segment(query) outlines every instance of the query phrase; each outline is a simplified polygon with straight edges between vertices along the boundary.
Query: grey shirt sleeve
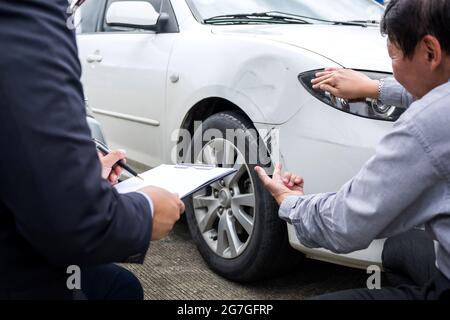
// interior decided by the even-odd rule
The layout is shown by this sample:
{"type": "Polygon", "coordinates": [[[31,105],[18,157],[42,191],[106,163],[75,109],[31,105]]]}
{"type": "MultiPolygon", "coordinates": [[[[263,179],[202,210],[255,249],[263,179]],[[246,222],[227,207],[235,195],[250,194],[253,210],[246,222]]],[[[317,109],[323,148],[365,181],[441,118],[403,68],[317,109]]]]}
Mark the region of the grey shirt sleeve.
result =
{"type": "Polygon", "coordinates": [[[318,194],[299,197],[291,197],[285,200],[280,207],[279,216],[286,221],[294,225],[298,238],[303,245],[312,248],[322,247],[337,253],[347,253],[367,248],[373,240],[400,233],[425,222],[428,217],[420,216],[416,211],[421,209],[413,205],[414,201],[437,181],[439,174],[428,168],[433,167],[433,161],[417,137],[413,125],[404,121],[399,121],[392,132],[384,138],[378,147],[376,154],[351,181],[347,183],[336,193],[318,194]]]}
{"type": "Polygon", "coordinates": [[[384,82],[381,89],[379,99],[382,103],[399,107],[407,109],[415,100],[415,98],[399,83],[395,79],[391,77],[392,78],[387,78],[383,80],[384,82]]]}

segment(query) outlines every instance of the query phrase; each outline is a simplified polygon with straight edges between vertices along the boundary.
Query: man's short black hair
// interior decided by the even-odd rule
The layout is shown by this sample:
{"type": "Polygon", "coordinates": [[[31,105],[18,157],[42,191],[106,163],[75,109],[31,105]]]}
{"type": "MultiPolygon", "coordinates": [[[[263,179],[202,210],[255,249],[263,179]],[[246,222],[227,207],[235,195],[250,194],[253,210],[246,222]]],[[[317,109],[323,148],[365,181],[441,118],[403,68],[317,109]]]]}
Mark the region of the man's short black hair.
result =
{"type": "Polygon", "coordinates": [[[415,50],[419,42],[427,35],[432,35],[438,39],[443,50],[450,55],[450,0],[391,0],[387,6],[384,16],[381,22],[381,31],[383,35],[387,35],[392,42],[398,45],[405,55],[410,58],[414,55],[415,50]]]}

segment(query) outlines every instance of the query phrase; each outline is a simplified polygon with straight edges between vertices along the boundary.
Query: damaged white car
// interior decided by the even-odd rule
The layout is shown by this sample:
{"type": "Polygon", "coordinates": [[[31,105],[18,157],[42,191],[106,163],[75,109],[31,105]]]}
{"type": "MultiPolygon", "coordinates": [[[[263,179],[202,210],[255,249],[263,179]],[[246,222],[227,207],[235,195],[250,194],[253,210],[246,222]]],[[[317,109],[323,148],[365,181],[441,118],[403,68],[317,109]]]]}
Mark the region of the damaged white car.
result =
{"type": "Polygon", "coordinates": [[[337,255],[325,250],[308,249],[300,244],[293,229],[278,218],[276,204],[262,186],[253,169],[255,165],[264,165],[262,156],[251,162],[253,145],[269,156],[269,164],[281,160],[286,170],[304,175],[307,193],[334,192],[349,180],[374,153],[375,146],[390,129],[403,110],[373,101],[345,101],[312,89],[310,82],[317,70],[327,67],[345,67],[364,71],[372,78],[388,77],[392,71],[385,40],[380,34],[378,23],[385,8],[371,0],[286,0],[156,0],[136,1],[114,0],[91,0],[81,7],[81,23],[78,27],[78,42],[83,69],[83,83],[91,108],[102,125],[111,147],[126,149],[132,159],[152,167],[176,161],[192,161],[237,167],[238,171],[235,175],[212,185],[187,201],[187,218],[190,230],[201,254],[210,267],[219,274],[236,281],[250,281],[273,274],[285,267],[295,265],[301,255],[294,248],[304,253],[307,257],[357,267],[381,263],[382,240],[373,242],[368,249],[345,255],[337,255]],[[192,148],[187,152],[179,147],[187,142],[182,132],[201,137],[201,148],[192,148]],[[234,129],[239,137],[227,138],[226,131],[234,129]],[[247,142],[243,148],[238,142],[240,137],[247,142]]]}

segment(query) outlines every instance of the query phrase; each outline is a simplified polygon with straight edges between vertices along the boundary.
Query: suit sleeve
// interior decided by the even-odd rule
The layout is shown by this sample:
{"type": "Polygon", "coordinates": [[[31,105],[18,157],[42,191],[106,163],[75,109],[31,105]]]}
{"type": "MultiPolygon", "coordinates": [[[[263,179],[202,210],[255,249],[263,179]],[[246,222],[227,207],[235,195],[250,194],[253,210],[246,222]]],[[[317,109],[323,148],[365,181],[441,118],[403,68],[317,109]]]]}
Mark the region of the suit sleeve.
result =
{"type": "Polygon", "coordinates": [[[117,262],[142,262],[151,239],[152,217],[149,203],[143,195],[136,193],[119,195],[101,175],[101,166],[87,125],[82,87],[80,81],[81,71],[74,34],[66,25],[67,0],[47,1],[43,0],[25,1],[0,1],[0,110],[0,144],[2,158],[0,162],[0,195],[14,216],[18,231],[37,251],[56,265],[78,264],[89,265],[117,262]]]}

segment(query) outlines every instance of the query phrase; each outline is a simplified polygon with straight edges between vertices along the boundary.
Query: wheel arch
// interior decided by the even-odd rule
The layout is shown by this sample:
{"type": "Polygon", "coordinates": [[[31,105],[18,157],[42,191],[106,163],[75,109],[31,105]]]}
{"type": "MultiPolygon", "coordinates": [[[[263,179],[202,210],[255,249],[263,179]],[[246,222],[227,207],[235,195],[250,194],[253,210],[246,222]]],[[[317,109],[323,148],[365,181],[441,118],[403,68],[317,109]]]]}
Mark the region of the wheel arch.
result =
{"type": "MultiPolygon", "coordinates": [[[[261,138],[258,128],[253,124],[257,123],[250,114],[236,104],[227,99],[219,97],[210,97],[201,100],[194,104],[185,115],[179,127],[180,133],[178,136],[178,142],[180,142],[181,132],[189,132],[190,137],[193,137],[197,128],[196,126],[196,122],[202,122],[214,115],[225,112],[234,112],[238,114],[253,125],[257,135],[261,138]]],[[[178,161],[183,161],[183,156],[180,157],[180,148],[184,147],[179,144],[175,145],[178,161]]],[[[270,151],[271,149],[270,142],[268,146],[266,141],[260,139],[261,143],[263,143],[265,148],[270,151]]]]}
{"type": "Polygon", "coordinates": [[[192,135],[194,132],[194,126],[196,121],[203,121],[215,114],[222,112],[231,111],[237,112],[243,116],[250,121],[253,122],[250,116],[244,110],[234,103],[225,98],[217,97],[209,97],[201,100],[191,107],[185,116],[181,124],[180,128],[189,131],[192,135]]]}

